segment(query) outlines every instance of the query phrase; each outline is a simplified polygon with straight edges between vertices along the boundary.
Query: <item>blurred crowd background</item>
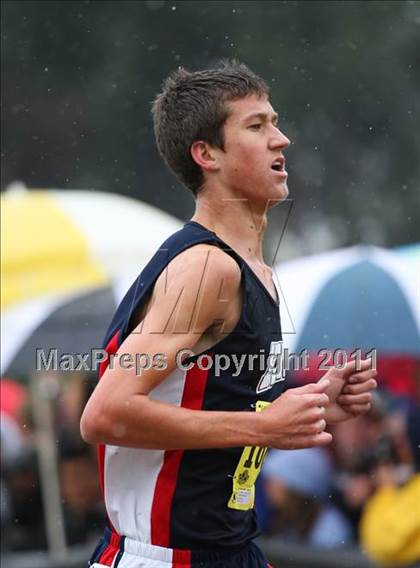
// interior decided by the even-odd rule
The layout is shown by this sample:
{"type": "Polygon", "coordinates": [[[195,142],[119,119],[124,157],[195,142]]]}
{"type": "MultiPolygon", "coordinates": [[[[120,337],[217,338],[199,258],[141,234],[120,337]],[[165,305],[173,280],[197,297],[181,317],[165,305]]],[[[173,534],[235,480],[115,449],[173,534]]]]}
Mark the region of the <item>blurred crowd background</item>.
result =
{"type": "Polygon", "coordinates": [[[1,500],[2,556],[10,563],[29,551],[45,551],[70,558],[73,546],[91,546],[103,529],[105,518],[97,475],[95,450],[80,440],[79,417],[96,381],[94,371],[36,372],[35,349],[57,348],[60,353],[84,353],[100,344],[116,303],[161,242],[192,215],[194,202],[161,162],[154,142],[150,105],[165,76],[180,64],[193,69],[211,65],[221,57],[237,57],[269,81],[281,128],[294,142],[287,153],[291,200],[270,212],[265,258],[273,265],[282,290],[282,318],[286,345],[292,350],[309,349],[310,371],[287,373],[291,386],[318,379],[319,349],[376,351],[380,385],[370,414],[332,428],[334,443],[327,449],[269,453],[258,483],[257,511],[268,551],[273,544],[299,567],[344,567],[347,550],[359,554],[358,565],[413,566],[420,557],[420,415],[420,236],[419,207],[420,171],[419,105],[420,79],[420,3],[415,1],[360,2],[294,1],[151,1],[2,2],[2,267],[1,500]],[[328,554],[316,564],[317,551],[328,554]]]}

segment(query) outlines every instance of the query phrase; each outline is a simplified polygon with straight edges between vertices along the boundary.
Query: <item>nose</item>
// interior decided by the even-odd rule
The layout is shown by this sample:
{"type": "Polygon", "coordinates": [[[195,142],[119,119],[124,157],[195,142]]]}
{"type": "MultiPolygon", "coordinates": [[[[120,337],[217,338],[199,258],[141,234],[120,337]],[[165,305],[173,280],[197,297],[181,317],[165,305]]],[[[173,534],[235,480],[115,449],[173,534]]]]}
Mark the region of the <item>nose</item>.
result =
{"type": "Polygon", "coordinates": [[[281,149],[283,150],[289,147],[291,143],[290,139],[277,128],[273,124],[273,130],[272,134],[270,138],[269,145],[270,149],[281,149]]]}

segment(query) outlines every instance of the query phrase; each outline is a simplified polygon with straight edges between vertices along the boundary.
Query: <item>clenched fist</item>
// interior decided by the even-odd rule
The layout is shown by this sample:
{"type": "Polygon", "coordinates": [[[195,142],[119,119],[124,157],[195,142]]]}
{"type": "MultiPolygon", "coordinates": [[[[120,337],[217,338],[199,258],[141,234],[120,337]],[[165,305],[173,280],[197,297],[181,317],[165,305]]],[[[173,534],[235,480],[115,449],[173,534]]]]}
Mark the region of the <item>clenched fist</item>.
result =
{"type": "Polygon", "coordinates": [[[346,420],[368,412],[371,406],[372,396],[372,391],[377,388],[377,383],[375,379],[377,376],[377,371],[371,368],[372,363],[370,359],[365,359],[360,362],[359,369],[355,360],[351,360],[341,369],[333,367],[320,379],[320,383],[327,380],[331,383],[326,391],[329,398],[329,404],[326,410],[326,419],[328,424],[334,423],[346,420]]]}
{"type": "Polygon", "coordinates": [[[330,385],[329,379],[325,379],[321,382],[313,383],[301,387],[289,389],[264,410],[258,414],[259,434],[262,439],[261,446],[283,449],[298,449],[325,445],[331,442],[332,438],[331,433],[325,432],[326,424],[326,409],[329,404],[329,398],[326,392],[330,385]]]}

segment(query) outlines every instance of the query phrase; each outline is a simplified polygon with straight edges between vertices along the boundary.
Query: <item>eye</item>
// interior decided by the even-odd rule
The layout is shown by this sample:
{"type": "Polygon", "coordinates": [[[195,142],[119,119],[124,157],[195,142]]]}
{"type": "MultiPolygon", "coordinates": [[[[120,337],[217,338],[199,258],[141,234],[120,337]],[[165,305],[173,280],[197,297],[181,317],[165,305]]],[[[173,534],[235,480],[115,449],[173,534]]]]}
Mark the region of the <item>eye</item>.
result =
{"type": "Polygon", "coordinates": [[[250,129],[257,131],[262,127],[262,124],[260,123],[255,123],[257,124],[250,125],[249,128],[250,129]]]}

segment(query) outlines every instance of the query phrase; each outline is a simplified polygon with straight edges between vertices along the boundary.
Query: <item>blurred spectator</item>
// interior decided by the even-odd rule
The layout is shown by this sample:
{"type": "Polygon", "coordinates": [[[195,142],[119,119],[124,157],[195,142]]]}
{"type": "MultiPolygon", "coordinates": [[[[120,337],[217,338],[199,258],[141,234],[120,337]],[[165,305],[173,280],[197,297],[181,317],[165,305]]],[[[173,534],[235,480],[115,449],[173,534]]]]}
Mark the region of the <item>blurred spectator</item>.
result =
{"type": "Polygon", "coordinates": [[[72,545],[82,543],[102,533],[106,521],[102,499],[100,494],[96,461],[92,453],[92,448],[84,443],[77,432],[69,430],[62,432],[59,449],[60,453],[59,470],[67,544],[72,545]]]}
{"type": "Polygon", "coordinates": [[[367,503],[361,520],[360,529],[361,543],[369,555],[375,560],[383,565],[406,566],[420,560],[420,420],[420,406],[413,406],[408,412],[407,431],[412,450],[414,467],[412,475],[406,476],[407,469],[390,460],[379,463],[374,474],[376,485],[376,490],[373,496],[367,503]]]}
{"type": "Polygon", "coordinates": [[[0,379],[0,413],[1,461],[2,469],[9,462],[17,458],[24,450],[25,443],[24,434],[22,427],[22,412],[24,407],[28,400],[26,388],[18,383],[8,379],[0,379]]]}
{"type": "Polygon", "coordinates": [[[60,388],[57,403],[57,411],[59,424],[57,426],[68,429],[79,430],[80,419],[84,408],[96,384],[96,376],[92,374],[74,372],[70,372],[60,374],[59,379],[60,388]]]}
{"type": "MultiPolygon", "coordinates": [[[[25,461],[26,441],[20,422],[21,414],[22,409],[27,399],[27,393],[26,388],[14,381],[3,378],[0,382],[0,499],[1,525],[2,531],[7,531],[10,526],[14,523],[19,523],[19,518],[13,518],[13,511],[14,503],[8,486],[7,475],[8,470],[12,470],[22,461],[21,458],[25,461]]],[[[2,549],[8,544],[2,538],[2,549]]]]}
{"type": "MultiPolygon", "coordinates": [[[[66,430],[59,435],[58,446],[59,472],[67,545],[73,545],[86,542],[102,533],[105,523],[105,514],[99,488],[96,460],[91,448],[82,441],[78,431],[66,430]]],[[[41,489],[39,479],[37,458],[35,448],[26,446],[3,466],[3,482],[1,486],[2,528],[3,535],[2,548],[6,550],[16,552],[47,549],[47,542],[41,489]]]]}
{"type": "Polygon", "coordinates": [[[4,477],[7,489],[6,495],[8,510],[4,528],[4,546],[13,551],[22,551],[46,549],[46,536],[45,532],[43,506],[39,484],[38,468],[35,450],[31,448],[26,448],[13,459],[9,461],[4,471],[4,477]]]}
{"type": "Polygon", "coordinates": [[[391,437],[386,434],[387,430],[384,422],[382,426],[382,436],[377,440],[375,444],[368,445],[353,456],[353,460],[344,471],[337,475],[338,482],[337,486],[338,492],[334,494],[334,498],[337,504],[352,524],[355,539],[358,534],[358,529],[364,505],[371,496],[374,490],[374,477],[376,469],[379,464],[390,461],[398,463],[398,455],[391,437]]]}
{"type": "Polygon", "coordinates": [[[289,451],[271,450],[264,466],[264,475],[265,487],[271,512],[270,519],[268,523],[269,532],[291,540],[304,542],[312,546],[328,548],[351,544],[351,528],[348,522],[338,509],[328,502],[332,484],[332,466],[327,452],[320,448],[289,451]]]}
{"type": "Polygon", "coordinates": [[[21,410],[27,398],[27,388],[15,381],[10,379],[2,378],[0,382],[0,408],[1,412],[18,421],[21,410]]]}
{"type": "Polygon", "coordinates": [[[2,468],[6,467],[7,463],[12,461],[18,457],[24,450],[25,445],[23,435],[20,427],[14,419],[2,411],[0,411],[0,438],[1,442],[0,447],[2,468]]]}
{"type": "Polygon", "coordinates": [[[391,461],[403,468],[410,462],[410,454],[405,429],[405,416],[403,408],[397,398],[384,391],[379,391],[375,393],[371,412],[367,414],[349,422],[335,425],[332,429],[334,437],[332,448],[338,469],[337,478],[337,490],[334,494],[334,500],[352,524],[354,538],[358,538],[360,519],[366,502],[375,491],[374,476],[377,466],[385,462],[391,461]]]}
{"type": "Polygon", "coordinates": [[[331,431],[333,435],[333,442],[332,449],[334,453],[334,461],[339,469],[351,469],[354,467],[355,457],[361,455],[368,448],[372,448],[377,444],[384,432],[384,419],[388,410],[386,400],[383,395],[377,391],[373,396],[372,407],[369,413],[348,421],[335,424],[331,426],[331,431]]]}

